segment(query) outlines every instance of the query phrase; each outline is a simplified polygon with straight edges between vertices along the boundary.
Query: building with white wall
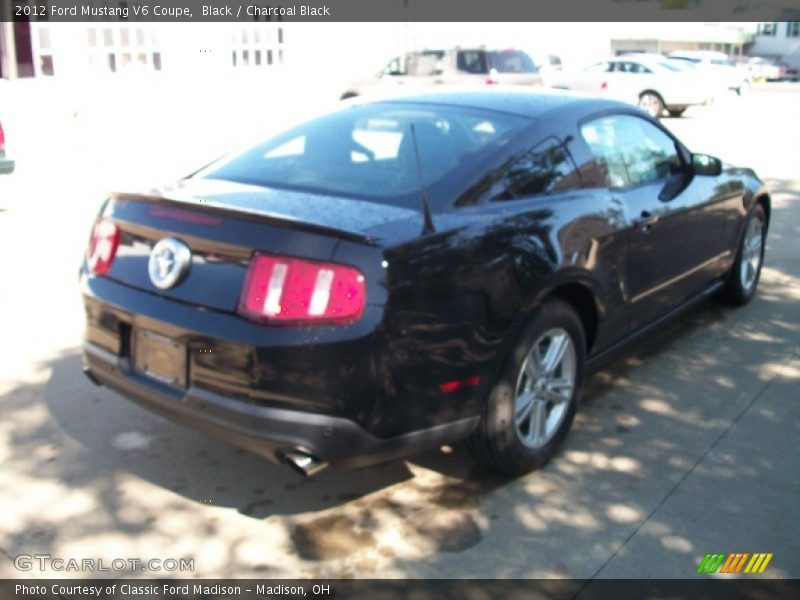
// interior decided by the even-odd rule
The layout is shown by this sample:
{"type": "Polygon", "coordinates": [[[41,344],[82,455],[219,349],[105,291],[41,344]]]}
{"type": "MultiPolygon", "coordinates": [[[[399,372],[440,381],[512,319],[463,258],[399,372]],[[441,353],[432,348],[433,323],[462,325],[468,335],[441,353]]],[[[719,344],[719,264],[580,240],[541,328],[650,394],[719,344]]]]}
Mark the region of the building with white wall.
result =
{"type": "Polygon", "coordinates": [[[752,46],[747,50],[751,55],[778,58],[793,68],[800,69],[800,21],[789,21],[787,22],[763,22],[758,24],[757,31],[752,46]]]}
{"type": "MultiPolygon", "coordinates": [[[[47,76],[70,77],[99,76],[130,72],[182,72],[199,69],[269,68],[284,64],[286,48],[286,25],[279,20],[255,20],[251,22],[223,23],[161,23],[130,20],[100,19],[87,22],[71,23],[32,19],[12,23],[7,15],[0,14],[0,76],[10,79],[47,76]]],[[[11,4],[1,3],[0,11],[8,10],[11,4]]]]}

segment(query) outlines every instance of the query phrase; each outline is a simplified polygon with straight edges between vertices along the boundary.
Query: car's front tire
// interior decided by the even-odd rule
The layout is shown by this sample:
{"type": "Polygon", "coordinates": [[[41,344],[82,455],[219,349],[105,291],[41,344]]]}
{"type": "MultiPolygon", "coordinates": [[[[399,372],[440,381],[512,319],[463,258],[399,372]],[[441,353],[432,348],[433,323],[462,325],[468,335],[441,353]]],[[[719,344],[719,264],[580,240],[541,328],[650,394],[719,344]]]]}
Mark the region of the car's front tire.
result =
{"type": "Polygon", "coordinates": [[[638,102],[638,106],[648,114],[651,118],[659,118],[662,114],[665,108],[665,103],[659,94],[653,91],[645,91],[640,94],[638,102]]]}
{"type": "Polygon", "coordinates": [[[764,209],[761,204],[756,204],[751,211],[746,223],[744,233],[737,252],[737,257],[720,294],[720,298],[733,305],[740,306],[749,302],[755,294],[759,282],[764,256],[766,237],[766,218],[764,209]]]}
{"type": "Polygon", "coordinates": [[[586,344],[581,320],[573,309],[562,300],[550,299],[541,304],[530,319],[517,343],[507,358],[500,375],[490,392],[480,424],[469,440],[468,446],[474,457],[486,467],[509,475],[518,476],[542,466],[552,458],[570,429],[582,391],[585,374],[586,357],[586,344]]]}

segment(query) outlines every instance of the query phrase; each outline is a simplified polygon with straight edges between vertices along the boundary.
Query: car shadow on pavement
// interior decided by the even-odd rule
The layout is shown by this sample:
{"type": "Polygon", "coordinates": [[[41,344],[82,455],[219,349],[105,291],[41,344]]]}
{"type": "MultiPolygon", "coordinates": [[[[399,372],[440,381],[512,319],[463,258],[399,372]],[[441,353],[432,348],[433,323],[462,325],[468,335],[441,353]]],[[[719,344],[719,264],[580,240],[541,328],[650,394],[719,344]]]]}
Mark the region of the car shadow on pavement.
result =
{"type": "MultiPolygon", "coordinates": [[[[75,348],[45,366],[52,372],[49,381],[32,394],[34,398],[43,400],[56,426],[80,446],[69,445],[47,462],[50,470],[66,484],[81,486],[101,481],[122,470],[197,503],[235,509],[243,515],[258,519],[270,516],[323,511],[361,498],[414,478],[413,466],[438,473],[450,482],[457,481],[464,496],[475,495],[476,499],[508,483],[509,479],[488,474],[472,461],[463,444],[455,444],[410,457],[407,461],[396,461],[359,470],[328,469],[311,478],[304,478],[288,468],[151,413],[106,388],[95,386],[82,376],[80,350],[75,348]],[[64,465],[66,472],[59,474],[58,465],[64,465]]],[[[656,358],[683,337],[695,330],[725,320],[725,309],[712,302],[686,315],[588,378],[584,392],[583,409],[604,408],[618,381],[627,379],[639,365],[656,358]]],[[[40,441],[46,445],[48,436],[43,430],[40,441]]],[[[465,498],[464,503],[473,504],[474,500],[465,498]]]]}

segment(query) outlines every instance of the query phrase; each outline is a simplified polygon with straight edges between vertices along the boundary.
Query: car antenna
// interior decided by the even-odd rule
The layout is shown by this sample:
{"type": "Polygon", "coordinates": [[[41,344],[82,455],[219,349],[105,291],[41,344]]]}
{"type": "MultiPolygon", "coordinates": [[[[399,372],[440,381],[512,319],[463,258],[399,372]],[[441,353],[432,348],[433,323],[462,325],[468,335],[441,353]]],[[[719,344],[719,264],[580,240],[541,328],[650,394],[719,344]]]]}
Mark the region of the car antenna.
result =
{"type": "Polygon", "coordinates": [[[410,126],[412,140],[415,154],[418,178],[420,186],[422,209],[424,219],[424,223],[422,231],[422,235],[426,235],[435,232],[429,205],[429,198],[424,184],[423,173],[414,125],[412,122],[410,126]]]}

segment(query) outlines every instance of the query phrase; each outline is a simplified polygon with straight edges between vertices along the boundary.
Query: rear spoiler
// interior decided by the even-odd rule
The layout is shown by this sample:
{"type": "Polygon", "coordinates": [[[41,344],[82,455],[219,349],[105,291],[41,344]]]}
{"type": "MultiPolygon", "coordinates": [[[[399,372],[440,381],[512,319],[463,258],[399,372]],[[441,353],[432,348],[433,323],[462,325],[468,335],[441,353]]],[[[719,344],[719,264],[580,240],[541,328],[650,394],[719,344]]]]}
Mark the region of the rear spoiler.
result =
{"type": "Polygon", "coordinates": [[[222,216],[261,222],[280,227],[322,234],[371,246],[379,245],[379,239],[360,232],[338,227],[332,227],[292,218],[288,216],[242,207],[232,208],[214,201],[189,197],[183,198],[170,197],[161,193],[156,194],[140,193],[113,192],[109,194],[109,199],[116,201],[133,201],[165,206],[170,206],[200,214],[222,216]]]}

